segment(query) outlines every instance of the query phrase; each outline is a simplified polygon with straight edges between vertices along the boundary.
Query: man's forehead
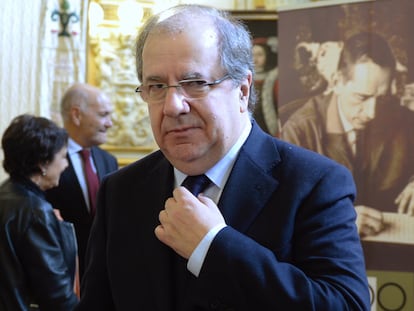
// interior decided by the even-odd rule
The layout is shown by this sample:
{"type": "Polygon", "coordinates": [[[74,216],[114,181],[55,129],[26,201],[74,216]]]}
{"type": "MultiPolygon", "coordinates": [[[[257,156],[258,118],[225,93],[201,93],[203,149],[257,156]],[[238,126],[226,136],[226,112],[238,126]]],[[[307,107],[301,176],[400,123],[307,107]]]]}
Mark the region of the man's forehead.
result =
{"type": "Polygon", "coordinates": [[[383,84],[389,84],[393,77],[391,68],[382,67],[377,64],[373,62],[365,62],[361,63],[357,63],[354,67],[348,81],[353,81],[359,84],[376,84],[374,85],[383,84]]]}

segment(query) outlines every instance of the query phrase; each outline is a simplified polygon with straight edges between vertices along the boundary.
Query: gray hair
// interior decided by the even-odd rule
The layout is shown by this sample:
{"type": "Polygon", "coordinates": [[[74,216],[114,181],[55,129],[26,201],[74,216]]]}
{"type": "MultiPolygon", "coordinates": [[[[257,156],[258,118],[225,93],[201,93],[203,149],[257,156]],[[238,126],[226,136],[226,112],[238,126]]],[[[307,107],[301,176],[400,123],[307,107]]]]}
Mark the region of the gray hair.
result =
{"type": "MultiPolygon", "coordinates": [[[[238,84],[245,78],[248,71],[251,71],[254,75],[254,65],[252,53],[252,37],[246,26],[228,13],[208,6],[187,4],[188,5],[178,5],[150,17],[143,26],[136,40],[136,70],[139,81],[142,81],[142,72],[143,62],[142,57],[144,45],[149,35],[154,32],[162,30],[174,33],[187,28],[185,28],[188,17],[198,16],[210,19],[218,36],[218,49],[220,57],[220,65],[229,75],[234,82],[238,84]]],[[[253,82],[250,88],[250,93],[248,105],[249,111],[253,112],[257,97],[253,82]]]]}

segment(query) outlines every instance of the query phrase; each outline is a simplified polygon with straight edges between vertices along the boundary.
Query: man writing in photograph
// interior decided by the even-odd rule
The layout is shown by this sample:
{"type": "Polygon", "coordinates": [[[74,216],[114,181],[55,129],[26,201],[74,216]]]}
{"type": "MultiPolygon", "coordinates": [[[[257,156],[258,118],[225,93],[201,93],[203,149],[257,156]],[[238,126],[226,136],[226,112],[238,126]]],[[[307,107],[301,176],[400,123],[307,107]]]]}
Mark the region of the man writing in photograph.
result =
{"type": "Polygon", "coordinates": [[[358,190],[355,206],[358,213],[357,222],[360,234],[364,236],[375,235],[385,228],[382,212],[398,212],[414,215],[414,147],[412,135],[414,131],[414,113],[400,105],[398,98],[392,94],[392,85],[395,75],[396,61],[386,40],[378,34],[363,32],[350,37],[345,42],[340,58],[333,91],[328,94],[321,94],[309,99],[289,117],[282,129],[282,139],[323,154],[345,165],[352,171],[358,190]]]}

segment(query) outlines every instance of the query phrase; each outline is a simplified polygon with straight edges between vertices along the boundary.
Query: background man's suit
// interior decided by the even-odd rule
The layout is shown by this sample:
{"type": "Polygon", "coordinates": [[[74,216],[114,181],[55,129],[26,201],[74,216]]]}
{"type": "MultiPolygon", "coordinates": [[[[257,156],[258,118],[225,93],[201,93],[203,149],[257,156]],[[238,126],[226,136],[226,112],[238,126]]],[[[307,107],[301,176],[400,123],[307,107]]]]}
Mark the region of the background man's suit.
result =
{"type": "MultiPolygon", "coordinates": [[[[75,172],[69,158],[69,165],[62,174],[59,182],[59,186],[51,189],[46,192],[46,197],[53,207],[60,210],[63,219],[74,224],[78,243],[79,265],[80,276],[82,276],[84,271],[84,260],[88,238],[92,224],[93,218],[90,214],[75,172]]],[[[91,147],[91,154],[100,180],[108,174],[118,169],[117,159],[112,155],[98,147],[91,147]]]]}
{"type": "Polygon", "coordinates": [[[303,298],[311,296],[318,310],[341,310],[345,304],[338,305],[338,291],[354,310],[363,310],[369,303],[364,297],[369,297],[362,252],[356,227],[354,223],[356,215],[352,203],[355,191],[349,171],[333,161],[306,150],[273,138],[263,133],[256,124],[240,152],[218,204],[228,225],[214,239],[208,252],[198,279],[188,272],[184,261],[180,264],[175,252],[157,239],[153,230],[159,223],[158,216],[173,189],[173,169],[160,150],[106,178],[100,188],[97,213],[87,251],[86,270],[81,290],[87,293],[76,310],[149,310],[153,311],[226,310],[284,310],[287,300],[296,302],[288,307],[293,310],[306,310],[313,303],[303,298]],[[284,283],[288,279],[297,288],[291,288],[284,283]],[[290,296],[298,291],[307,292],[302,295],[290,296]],[[303,171],[314,172],[303,176],[303,171]],[[326,258],[326,249],[332,256],[326,258]],[[184,281],[178,286],[177,278],[184,281]],[[332,283],[325,283],[327,277],[332,283]],[[313,275],[314,281],[308,281],[313,275]]]}

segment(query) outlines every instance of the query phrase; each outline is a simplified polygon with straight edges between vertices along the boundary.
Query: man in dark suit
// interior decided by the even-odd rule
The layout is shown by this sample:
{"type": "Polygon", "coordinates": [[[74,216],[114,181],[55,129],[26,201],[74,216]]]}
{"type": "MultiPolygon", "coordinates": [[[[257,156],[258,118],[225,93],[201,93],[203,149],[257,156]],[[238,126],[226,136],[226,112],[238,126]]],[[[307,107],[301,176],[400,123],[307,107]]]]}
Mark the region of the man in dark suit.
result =
{"type": "Polygon", "coordinates": [[[106,132],[112,126],[111,115],[113,109],[110,99],[99,89],[87,84],[75,84],[68,89],[61,100],[61,112],[65,129],[69,132],[68,155],[69,165],[60,177],[59,186],[46,192],[47,199],[56,209],[60,210],[63,219],[74,224],[78,243],[79,267],[79,274],[81,278],[84,271],[84,257],[94,214],[94,206],[90,196],[84,162],[79,152],[83,149],[90,151],[89,162],[99,181],[109,173],[118,169],[117,158],[97,146],[106,142],[106,132]]]}
{"type": "Polygon", "coordinates": [[[264,133],[250,116],[255,104],[251,38],[244,28],[221,11],[194,5],[182,5],[150,18],[138,38],[136,51],[138,79],[143,83],[136,89],[148,104],[152,128],[160,150],[106,178],[100,188],[97,213],[87,251],[87,266],[81,289],[81,300],[77,310],[149,310],[153,311],[228,310],[369,310],[369,296],[363,256],[355,222],[355,212],[352,201],[356,192],[350,172],[342,166],[320,155],[281,141],[264,133]],[[197,192],[186,182],[193,177],[205,181],[207,176],[210,182],[197,192]]]}

